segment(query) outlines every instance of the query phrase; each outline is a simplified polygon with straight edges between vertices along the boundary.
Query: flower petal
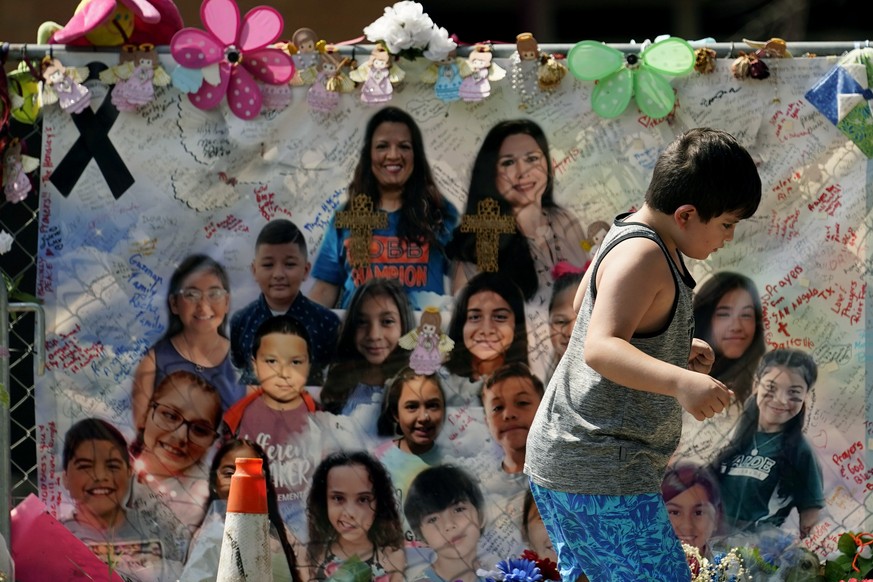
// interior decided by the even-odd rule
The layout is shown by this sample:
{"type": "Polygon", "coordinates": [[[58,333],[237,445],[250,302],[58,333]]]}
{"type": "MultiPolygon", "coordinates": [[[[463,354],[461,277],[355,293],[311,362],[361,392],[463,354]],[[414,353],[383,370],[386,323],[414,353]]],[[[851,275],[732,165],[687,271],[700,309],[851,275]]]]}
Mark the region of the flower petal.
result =
{"type": "Polygon", "coordinates": [[[189,93],[189,99],[194,106],[200,109],[205,110],[213,109],[219,104],[226,94],[231,75],[230,71],[231,67],[228,63],[220,63],[220,81],[217,86],[207,83],[203,83],[197,93],[189,93]]]}
{"type": "Polygon", "coordinates": [[[222,60],[224,56],[224,48],[212,34],[195,28],[184,28],[176,33],[171,40],[170,48],[173,58],[185,68],[196,69],[204,67],[222,60]]]}
{"type": "Polygon", "coordinates": [[[239,36],[239,48],[244,52],[260,49],[275,41],[281,35],[283,27],[283,19],[277,10],[268,6],[260,6],[252,9],[245,16],[239,36]]]}
{"type": "Polygon", "coordinates": [[[245,120],[249,120],[258,116],[264,102],[258,86],[251,74],[243,67],[234,67],[227,91],[228,103],[232,112],[238,117],[245,120]]]}
{"type": "Polygon", "coordinates": [[[292,57],[280,50],[271,48],[267,48],[244,53],[243,66],[258,79],[269,84],[281,84],[289,82],[294,75],[295,67],[292,57]]]}
{"type": "Polygon", "coordinates": [[[240,19],[239,9],[234,0],[204,0],[201,9],[201,18],[205,27],[217,37],[224,47],[228,45],[236,44],[239,35],[240,19]]]}

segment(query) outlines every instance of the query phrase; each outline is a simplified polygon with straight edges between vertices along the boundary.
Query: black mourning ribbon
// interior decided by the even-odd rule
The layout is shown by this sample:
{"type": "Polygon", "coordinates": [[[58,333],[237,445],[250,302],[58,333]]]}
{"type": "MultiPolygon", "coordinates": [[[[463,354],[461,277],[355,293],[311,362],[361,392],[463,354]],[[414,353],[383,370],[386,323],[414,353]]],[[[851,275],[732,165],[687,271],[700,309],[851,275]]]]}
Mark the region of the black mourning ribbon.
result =
{"type": "MultiPolygon", "coordinates": [[[[68,197],[93,157],[96,162],[116,201],[134,184],[135,180],[109,138],[108,134],[119,114],[118,110],[112,102],[111,97],[115,85],[110,85],[104,100],[96,112],[90,107],[85,108],[81,113],[71,115],[80,135],[69,151],[57,166],[49,179],[64,197],[68,197]]],[[[88,79],[100,78],[98,74],[109,67],[104,63],[93,62],[88,64],[89,74],[88,79]]]]}

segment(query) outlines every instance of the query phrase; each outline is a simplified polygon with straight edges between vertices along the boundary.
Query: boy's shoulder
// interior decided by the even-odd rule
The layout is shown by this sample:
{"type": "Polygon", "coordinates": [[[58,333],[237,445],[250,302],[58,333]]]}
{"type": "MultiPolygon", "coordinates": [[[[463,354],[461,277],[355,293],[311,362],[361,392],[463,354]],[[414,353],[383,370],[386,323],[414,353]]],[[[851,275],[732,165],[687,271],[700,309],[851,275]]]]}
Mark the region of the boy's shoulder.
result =
{"type": "Polygon", "coordinates": [[[293,311],[298,310],[311,313],[317,313],[321,316],[328,319],[339,321],[339,317],[333,310],[318,303],[309,298],[301,291],[298,294],[291,306],[289,310],[293,315],[293,311]]]}

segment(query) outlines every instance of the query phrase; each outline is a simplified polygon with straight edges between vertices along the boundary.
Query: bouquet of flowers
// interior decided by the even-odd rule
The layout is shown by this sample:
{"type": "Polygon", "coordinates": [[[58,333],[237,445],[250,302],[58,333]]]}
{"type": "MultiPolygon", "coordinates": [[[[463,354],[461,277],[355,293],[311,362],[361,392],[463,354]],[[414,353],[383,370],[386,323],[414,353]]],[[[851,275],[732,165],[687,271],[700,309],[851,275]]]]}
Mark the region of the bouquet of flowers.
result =
{"type": "Polygon", "coordinates": [[[751,581],[752,577],[748,573],[738,550],[734,548],[727,552],[715,554],[711,561],[701,555],[697,547],[684,543],[682,544],[692,575],[692,582],[740,582],[751,581]]]}
{"type": "Polygon", "coordinates": [[[445,28],[437,27],[430,17],[424,12],[421,4],[408,0],[401,0],[390,7],[386,7],[383,15],[364,29],[365,37],[372,42],[383,44],[392,55],[413,60],[421,55],[432,61],[444,60],[458,45],[449,35],[445,28]]]}
{"type": "Polygon", "coordinates": [[[519,558],[512,558],[498,562],[494,570],[489,571],[481,569],[477,571],[477,575],[489,582],[538,582],[547,580],[560,581],[560,576],[557,570],[557,564],[546,557],[541,558],[534,552],[526,549],[519,558]]]}
{"type": "Polygon", "coordinates": [[[873,572],[873,534],[866,532],[860,533],[846,532],[839,537],[836,550],[827,556],[824,567],[824,579],[828,582],[867,582],[873,572]]]}

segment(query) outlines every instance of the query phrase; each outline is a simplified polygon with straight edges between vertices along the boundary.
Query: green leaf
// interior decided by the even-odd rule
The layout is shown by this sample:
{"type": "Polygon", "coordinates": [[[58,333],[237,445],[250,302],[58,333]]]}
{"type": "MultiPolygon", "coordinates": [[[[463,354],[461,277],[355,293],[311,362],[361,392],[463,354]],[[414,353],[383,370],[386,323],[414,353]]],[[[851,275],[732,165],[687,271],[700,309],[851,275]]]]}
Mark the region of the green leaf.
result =
{"type": "Polygon", "coordinates": [[[841,535],[838,541],[837,547],[839,551],[848,556],[853,556],[857,550],[857,546],[854,540],[854,536],[848,532],[841,535]]]}
{"type": "Polygon", "coordinates": [[[365,563],[356,556],[352,556],[341,565],[327,580],[327,582],[369,582],[372,578],[372,574],[370,566],[365,563]]]}

